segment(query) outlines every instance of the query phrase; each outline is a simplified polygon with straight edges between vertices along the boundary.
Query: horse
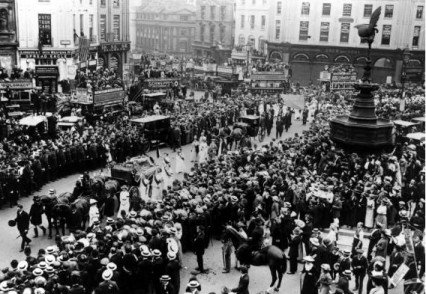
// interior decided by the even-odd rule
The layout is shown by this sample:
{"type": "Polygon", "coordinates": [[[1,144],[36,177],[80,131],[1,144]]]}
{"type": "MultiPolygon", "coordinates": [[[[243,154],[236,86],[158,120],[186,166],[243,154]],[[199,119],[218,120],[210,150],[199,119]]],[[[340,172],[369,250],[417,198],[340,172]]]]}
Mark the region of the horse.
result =
{"type": "Polygon", "coordinates": [[[53,217],[57,224],[58,220],[62,230],[62,235],[65,235],[65,224],[66,222],[70,231],[74,231],[78,229],[84,230],[86,222],[88,222],[89,218],[89,213],[90,205],[89,198],[81,196],[74,200],[71,193],[64,193],[58,196],[56,205],[54,205],[53,210],[53,217]]]}
{"type": "Polygon", "coordinates": [[[51,197],[51,196],[46,195],[42,195],[40,198],[42,204],[44,209],[44,213],[45,213],[48,223],[49,233],[48,238],[51,239],[52,237],[52,229],[54,226],[56,230],[56,234],[58,234],[58,227],[56,222],[56,218],[54,218],[54,215],[53,210],[58,201],[56,196],[51,197]]]}
{"type": "MultiPolygon", "coordinates": [[[[283,275],[286,271],[287,265],[287,261],[285,255],[281,249],[274,245],[268,245],[263,248],[258,252],[251,257],[249,264],[255,266],[259,266],[268,265],[271,273],[272,279],[270,286],[270,288],[274,287],[274,286],[278,278],[278,284],[274,289],[277,293],[281,285],[283,275]]],[[[224,239],[230,238],[233,244],[236,249],[235,253],[238,260],[241,264],[247,263],[248,247],[247,240],[239,234],[237,230],[230,226],[226,226],[224,233],[224,239]]]]}
{"type": "Polygon", "coordinates": [[[231,132],[231,133],[228,137],[229,150],[231,150],[233,146],[233,145],[235,141],[235,150],[237,150],[242,139],[245,135],[246,131],[242,128],[238,127],[234,127],[234,128],[231,132]]]}

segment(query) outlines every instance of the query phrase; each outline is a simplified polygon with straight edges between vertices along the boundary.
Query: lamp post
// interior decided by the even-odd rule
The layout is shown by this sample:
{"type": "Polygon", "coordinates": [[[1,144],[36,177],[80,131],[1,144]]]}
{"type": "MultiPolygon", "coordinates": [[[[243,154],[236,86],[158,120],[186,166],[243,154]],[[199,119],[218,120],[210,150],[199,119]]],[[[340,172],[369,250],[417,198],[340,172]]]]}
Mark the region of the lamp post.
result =
{"type": "Polygon", "coordinates": [[[402,86],[401,91],[401,104],[400,109],[401,111],[405,110],[405,84],[407,80],[407,76],[406,69],[408,63],[410,59],[411,53],[410,54],[409,49],[407,46],[402,52],[402,56],[403,66],[401,76],[401,82],[402,86]]]}

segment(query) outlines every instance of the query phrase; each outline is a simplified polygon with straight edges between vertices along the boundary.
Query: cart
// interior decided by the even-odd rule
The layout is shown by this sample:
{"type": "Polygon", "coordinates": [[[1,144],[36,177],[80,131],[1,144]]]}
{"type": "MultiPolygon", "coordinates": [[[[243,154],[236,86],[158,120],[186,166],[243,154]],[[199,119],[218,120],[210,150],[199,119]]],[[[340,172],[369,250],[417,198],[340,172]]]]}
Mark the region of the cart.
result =
{"type": "Polygon", "coordinates": [[[144,151],[147,152],[152,148],[159,147],[163,145],[167,145],[168,141],[170,126],[170,117],[161,115],[154,115],[141,118],[133,119],[132,118],[131,123],[138,126],[145,139],[144,146],[144,151]]]}
{"type": "Polygon", "coordinates": [[[257,135],[259,130],[260,122],[260,117],[258,116],[252,115],[248,115],[239,118],[239,122],[240,122],[244,123],[248,125],[247,130],[247,134],[252,137],[258,136],[257,135]]]}
{"type": "Polygon", "coordinates": [[[152,158],[148,156],[143,155],[141,156],[134,157],[123,163],[115,164],[111,169],[111,179],[117,180],[120,185],[129,185],[129,193],[131,197],[135,196],[139,196],[138,184],[142,177],[143,177],[151,182],[152,179],[158,167],[154,162],[152,158]]]}

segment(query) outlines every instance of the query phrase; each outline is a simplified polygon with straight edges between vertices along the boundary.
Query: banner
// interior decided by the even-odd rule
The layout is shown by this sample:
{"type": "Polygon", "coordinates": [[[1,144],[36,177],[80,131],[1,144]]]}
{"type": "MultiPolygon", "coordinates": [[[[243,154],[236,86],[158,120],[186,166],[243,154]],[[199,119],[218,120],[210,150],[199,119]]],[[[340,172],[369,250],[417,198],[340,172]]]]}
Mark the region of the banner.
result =
{"type": "Polygon", "coordinates": [[[392,277],[390,281],[394,286],[398,285],[399,283],[403,278],[409,270],[409,267],[403,263],[397,270],[392,277]]]}
{"type": "Polygon", "coordinates": [[[31,89],[33,88],[33,84],[31,79],[23,79],[21,80],[15,80],[11,82],[0,83],[0,90],[4,90],[8,87],[12,90],[20,90],[31,89]]]}
{"type": "Polygon", "coordinates": [[[96,91],[95,90],[93,100],[94,106],[102,106],[110,104],[118,104],[123,103],[124,98],[125,96],[125,92],[120,88],[116,88],[118,89],[112,89],[96,91]]]}
{"type": "Polygon", "coordinates": [[[149,89],[154,89],[169,88],[171,83],[175,84],[176,82],[179,83],[179,78],[176,78],[172,79],[149,79],[145,80],[146,86],[149,89]]]}

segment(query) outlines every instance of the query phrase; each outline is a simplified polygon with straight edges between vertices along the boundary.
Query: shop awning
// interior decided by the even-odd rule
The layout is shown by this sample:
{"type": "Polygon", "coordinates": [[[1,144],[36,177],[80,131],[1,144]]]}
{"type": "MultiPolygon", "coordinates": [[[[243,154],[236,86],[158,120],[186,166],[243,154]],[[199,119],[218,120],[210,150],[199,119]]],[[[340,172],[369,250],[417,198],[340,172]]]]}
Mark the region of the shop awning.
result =
{"type": "Polygon", "coordinates": [[[414,121],[421,122],[425,122],[425,117],[419,117],[411,119],[414,121]]]}
{"type": "Polygon", "coordinates": [[[417,133],[411,133],[407,134],[407,136],[406,137],[410,139],[421,141],[425,141],[425,137],[426,137],[425,133],[419,132],[415,132],[417,133]]]}
{"type": "Polygon", "coordinates": [[[401,120],[397,120],[393,121],[394,124],[400,126],[405,127],[409,127],[417,124],[418,123],[409,122],[401,120]]]}
{"type": "Polygon", "coordinates": [[[47,121],[46,117],[44,116],[32,116],[32,115],[21,119],[19,122],[20,125],[35,126],[36,126],[41,123],[47,121]]]}

